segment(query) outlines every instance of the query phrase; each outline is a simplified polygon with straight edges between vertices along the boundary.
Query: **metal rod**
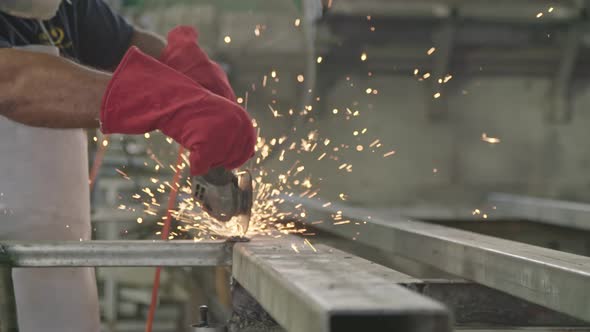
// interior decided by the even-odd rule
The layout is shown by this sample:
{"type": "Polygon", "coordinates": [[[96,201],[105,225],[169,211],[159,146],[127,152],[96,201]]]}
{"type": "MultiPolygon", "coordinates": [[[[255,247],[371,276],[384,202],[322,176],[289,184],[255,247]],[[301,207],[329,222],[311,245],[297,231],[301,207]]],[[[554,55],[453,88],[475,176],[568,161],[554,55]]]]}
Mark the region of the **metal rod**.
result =
{"type": "Polygon", "coordinates": [[[65,241],[63,242],[1,242],[0,247],[0,264],[8,265],[14,267],[80,267],[151,266],[226,266],[231,264],[232,243],[221,241],[111,241],[65,241]]]}
{"type": "Polygon", "coordinates": [[[333,203],[329,208],[322,207],[321,202],[305,199],[291,199],[290,204],[302,204],[306,207],[307,221],[323,219],[324,223],[314,223],[314,226],[336,235],[347,238],[356,237],[356,242],[429,265],[434,266],[441,270],[504,292],[586,321],[590,321],[590,298],[584,290],[590,289],[590,258],[469,232],[412,220],[392,220],[374,215],[369,218],[365,211],[359,210],[333,203]],[[330,216],[338,210],[342,211],[343,217],[353,221],[349,224],[334,226],[330,216]]]}
{"type": "Polygon", "coordinates": [[[14,289],[12,277],[12,268],[9,266],[0,266],[0,332],[17,332],[18,330],[17,314],[14,289]]]}
{"type": "Polygon", "coordinates": [[[290,332],[327,331],[390,331],[421,332],[432,331],[443,332],[451,330],[449,314],[444,306],[435,301],[412,292],[395,283],[407,282],[413,278],[363,259],[323,245],[311,245],[294,236],[288,236],[281,238],[256,238],[248,243],[235,244],[233,258],[233,276],[261,305],[280,325],[290,332]]]}
{"type": "Polygon", "coordinates": [[[590,204],[554,200],[502,193],[492,193],[487,198],[486,204],[494,207],[494,214],[496,217],[525,219],[530,221],[590,231],[590,204]]]}

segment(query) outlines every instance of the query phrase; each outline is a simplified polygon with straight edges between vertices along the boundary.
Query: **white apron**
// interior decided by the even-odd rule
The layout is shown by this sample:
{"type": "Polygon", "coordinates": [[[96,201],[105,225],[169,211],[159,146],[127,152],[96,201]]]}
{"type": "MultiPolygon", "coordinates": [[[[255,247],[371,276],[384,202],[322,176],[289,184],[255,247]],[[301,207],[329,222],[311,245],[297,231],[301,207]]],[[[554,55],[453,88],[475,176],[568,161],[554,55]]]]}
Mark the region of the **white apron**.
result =
{"type": "MultiPolygon", "coordinates": [[[[87,142],[85,133],[83,129],[61,130],[29,127],[0,116],[0,240],[89,240],[91,235],[87,153],[87,142]]],[[[96,332],[100,331],[98,299],[94,269],[90,268],[23,268],[14,270],[13,274],[20,332],[96,332]]],[[[53,47],[35,45],[26,49],[58,55],[58,50],[53,47]]]]}

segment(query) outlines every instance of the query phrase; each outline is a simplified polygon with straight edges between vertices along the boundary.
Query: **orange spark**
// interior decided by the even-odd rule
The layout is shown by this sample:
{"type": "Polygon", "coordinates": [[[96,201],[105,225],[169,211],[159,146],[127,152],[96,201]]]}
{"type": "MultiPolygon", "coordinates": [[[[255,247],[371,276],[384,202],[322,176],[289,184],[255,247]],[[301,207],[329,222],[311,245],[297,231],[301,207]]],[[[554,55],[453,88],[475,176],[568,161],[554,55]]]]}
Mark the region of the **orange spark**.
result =
{"type": "Polygon", "coordinates": [[[385,158],[395,154],[396,153],[393,149],[392,151],[390,151],[384,154],[383,157],[385,158]]]}

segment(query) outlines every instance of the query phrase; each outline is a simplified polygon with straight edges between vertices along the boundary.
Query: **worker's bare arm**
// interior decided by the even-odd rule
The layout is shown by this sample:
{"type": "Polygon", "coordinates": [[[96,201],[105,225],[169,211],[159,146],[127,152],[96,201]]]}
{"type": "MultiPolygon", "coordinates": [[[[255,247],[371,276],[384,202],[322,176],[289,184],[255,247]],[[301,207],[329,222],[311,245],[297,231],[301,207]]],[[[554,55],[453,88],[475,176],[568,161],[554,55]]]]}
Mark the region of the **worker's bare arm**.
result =
{"type": "Polygon", "coordinates": [[[163,51],[166,46],[166,41],[160,36],[154,33],[134,27],[134,31],[131,42],[132,45],[137,47],[143,52],[157,59],[159,59],[163,51]]]}
{"type": "MultiPolygon", "coordinates": [[[[0,50],[0,70],[3,74],[0,78],[0,115],[7,117],[17,122],[32,126],[54,128],[95,128],[99,126],[99,115],[102,97],[112,76],[108,73],[82,66],[66,59],[40,53],[35,53],[22,50],[6,48],[0,50]]],[[[165,40],[156,34],[135,27],[131,45],[139,47],[144,53],[159,58],[166,45],[165,40]]]]}
{"type": "Polygon", "coordinates": [[[99,115],[102,97],[111,78],[110,74],[84,67],[66,59],[44,54],[12,49],[0,49],[0,72],[4,73],[0,77],[0,114],[13,120],[30,126],[56,128],[95,128],[99,126],[99,115]]]}

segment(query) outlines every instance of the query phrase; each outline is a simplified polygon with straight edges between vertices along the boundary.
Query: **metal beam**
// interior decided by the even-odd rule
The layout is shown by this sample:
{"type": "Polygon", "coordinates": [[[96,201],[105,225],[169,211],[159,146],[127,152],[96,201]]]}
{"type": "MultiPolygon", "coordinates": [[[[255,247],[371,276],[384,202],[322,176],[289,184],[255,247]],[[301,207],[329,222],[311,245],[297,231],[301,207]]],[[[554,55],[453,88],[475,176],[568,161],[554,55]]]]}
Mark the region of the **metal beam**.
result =
{"type": "Polygon", "coordinates": [[[495,207],[494,216],[504,218],[516,218],[558,226],[590,231],[590,205],[588,204],[555,200],[501,193],[492,193],[487,197],[486,204],[495,207]]]}
{"type": "Polygon", "coordinates": [[[345,238],[355,238],[357,242],[433,266],[444,271],[504,292],[586,321],[590,321],[590,297],[581,290],[590,289],[590,258],[533,246],[511,241],[411,220],[389,220],[375,216],[369,217],[364,213],[351,208],[333,203],[329,208],[323,208],[321,202],[307,199],[290,199],[290,204],[304,204],[307,216],[303,222],[323,220],[323,224],[315,222],[314,226],[345,238]],[[343,218],[352,220],[349,224],[334,225],[330,218],[338,210],[342,211],[343,218]]]}
{"type": "MultiPolygon", "coordinates": [[[[76,241],[36,243],[30,242],[5,242],[0,245],[0,268],[5,268],[6,273],[0,275],[0,285],[7,294],[12,294],[10,267],[68,267],[91,266],[207,266],[232,264],[232,248],[234,276],[277,321],[289,331],[341,331],[350,327],[385,329],[395,326],[409,332],[450,331],[450,316],[443,305],[406,289],[395,283],[413,281],[411,277],[322,245],[305,247],[301,239],[294,237],[286,237],[282,239],[258,238],[249,243],[241,243],[236,246],[231,242],[211,241],[207,242],[179,241],[76,241]]],[[[15,308],[2,304],[0,321],[9,323],[15,308]]]]}
{"type": "Polygon", "coordinates": [[[7,242],[0,243],[0,264],[8,265],[14,267],[76,267],[89,266],[106,267],[123,266],[127,267],[138,266],[208,266],[231,265],[231,251],[233,244],[229,242],[219,241],[203,241],[199,242],[189,241],[88,241],[40,242],[7,242]]]}
{"type": "Polygon", "coordinates": [[[448,312],[441,304],[412,292],[396,284],[414,279],[406,275],[332,248],[321,245],[312,247],[303,243],[301,238],[287,236],[279,239],[269,238],[256,238],[249,243],[241,243],[234,245],[233,270],[234,277],[262,306],[279,324],[291,332],[324,331],[383,331],[387,330],[412,331],[450,331],[450,320],[448,312]]]}

